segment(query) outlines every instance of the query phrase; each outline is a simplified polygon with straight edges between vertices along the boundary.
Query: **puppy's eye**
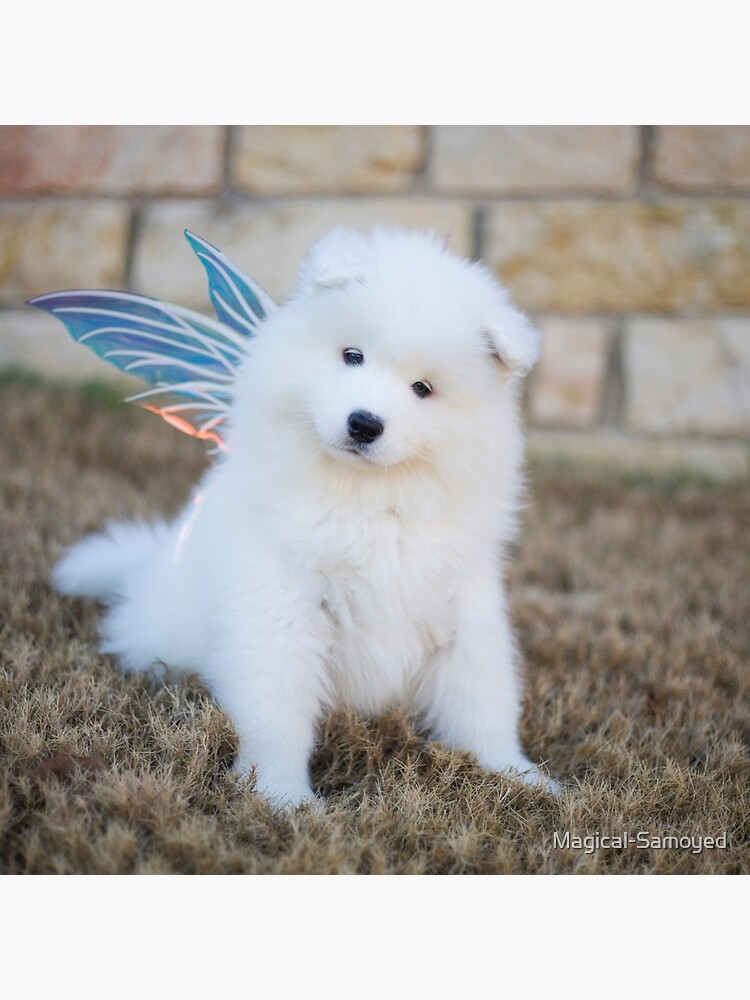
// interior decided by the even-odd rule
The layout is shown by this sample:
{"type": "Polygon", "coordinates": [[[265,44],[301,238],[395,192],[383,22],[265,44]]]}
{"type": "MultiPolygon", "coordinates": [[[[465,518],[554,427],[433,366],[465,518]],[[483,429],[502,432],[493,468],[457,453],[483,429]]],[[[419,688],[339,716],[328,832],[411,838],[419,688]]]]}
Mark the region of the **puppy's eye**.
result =
{"type": "Polygon", "coordinates": [[[411,387],[418,397],[423,398],[430,395],[433,391],[432,385],[426,381],[418,381],[411,386],[411,387]]]}
{"type": "Polygon", "coordinates": [[[353,348],[348,348],[343,351],[343,358],[346,364],[354,366],[362,365],[364,361],[363,353],[359,349],[353,348]]]}

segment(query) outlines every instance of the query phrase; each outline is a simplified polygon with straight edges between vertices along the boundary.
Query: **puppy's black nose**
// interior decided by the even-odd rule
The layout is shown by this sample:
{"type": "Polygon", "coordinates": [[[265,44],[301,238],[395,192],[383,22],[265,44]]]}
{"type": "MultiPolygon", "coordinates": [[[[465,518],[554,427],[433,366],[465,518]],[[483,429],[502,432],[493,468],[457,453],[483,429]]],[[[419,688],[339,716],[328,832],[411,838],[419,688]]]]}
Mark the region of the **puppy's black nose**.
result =
{"type": "Polygon", "coordinates": [[[355,411],[350,414],[348,418],[348,428],[350,437],[360,443],[370,443],[377,439],[383,432],[384,426],[380,419],[366,411],[355,411]]]}

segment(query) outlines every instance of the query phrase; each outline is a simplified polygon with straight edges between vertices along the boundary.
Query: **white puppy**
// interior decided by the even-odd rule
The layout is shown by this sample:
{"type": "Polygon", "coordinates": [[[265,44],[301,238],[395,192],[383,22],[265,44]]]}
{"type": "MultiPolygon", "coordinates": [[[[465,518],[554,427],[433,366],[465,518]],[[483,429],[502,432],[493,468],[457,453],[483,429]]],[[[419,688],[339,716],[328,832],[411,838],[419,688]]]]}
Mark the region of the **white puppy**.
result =
{"type": "Polygon", "coordinates": [[[521,701],[517,650],[509,623],[502,579],[504,546],[515,535],[522,452],[518,413],[518,383],[539,356],[539,336],[483,266],[454,256],[430,235],[386,229],[364,235],[340,228],[320,239],[303,264],[298,294],[263,323],[239,371],[228,436],[228,455],[208,473],[193,501],[175,523],[117,525],[74,546],[57,565],[53,579],[63,593],[94,596],[112,605],[103,624],[102,650],[116,654],[126,670],[160,663],[200,673],[235,726],[240,742],[236,768],[256,773],[257,789],[278,803],[295,804],[313,795],[307,768],[320,717],[330,706],[347,705],[372,715],[396,701],[414,710],[437,740],[472,753],[489,769],[514,770],[523,780],[555,787],[523,754],[517,732],[521,701]]]}

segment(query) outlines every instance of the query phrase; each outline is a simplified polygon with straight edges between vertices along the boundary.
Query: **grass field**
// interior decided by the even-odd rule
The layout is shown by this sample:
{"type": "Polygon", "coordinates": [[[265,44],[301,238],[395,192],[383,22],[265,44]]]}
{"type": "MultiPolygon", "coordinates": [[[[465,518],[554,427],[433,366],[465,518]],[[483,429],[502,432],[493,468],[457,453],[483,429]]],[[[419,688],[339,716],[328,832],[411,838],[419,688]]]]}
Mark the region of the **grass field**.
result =
{"type": "Polygon", "coordinates": [[[229,772],[236,742],[231,725],[198,682],[136,675],[124,679],[96,648],[97,606],[59,597],[47,586],[48,571],[59,549],[111,518],[175,512],[205,463],[202,448],[145,413],[113,404],[108,392],[50,388],[22,378],[6,378],[0,387],[3,422],[0,457],[0,873],[434,873],[749,873],[750,864],[750,488],[690,481],[619,478],[571,470],[532,468],[524,530],[510,567],[511,604],[525,655],[527,690],[521,733],[526,750],[561,778],[565,789],[558,799],[480,769],[472,759],[434,744],[397,708],[377,720],[335,713],[323,725],[313,764],[314,784],[327,797],[324,809],[276,812],[229,772]],[[692,837],[728,835],[728,847],[695,851],[685,847],[606,846],[587,850],[559,846],[555,838],[638,834],[692,837]]]}

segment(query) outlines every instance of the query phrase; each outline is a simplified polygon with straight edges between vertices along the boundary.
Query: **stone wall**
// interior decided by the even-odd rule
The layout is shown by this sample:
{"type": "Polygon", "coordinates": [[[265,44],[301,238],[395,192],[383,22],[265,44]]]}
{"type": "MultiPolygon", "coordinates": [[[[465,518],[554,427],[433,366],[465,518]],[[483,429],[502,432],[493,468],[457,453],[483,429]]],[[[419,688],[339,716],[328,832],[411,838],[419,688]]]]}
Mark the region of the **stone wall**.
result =
{"type": "Polygon", "coordinates": [[[0,364],[28,367],[57,376],[110,375],[113,371],[72,344],[55,321],[22,306],[31,295],[66,287],[127,287],[193,307],[208,309],[203,276],[181,236],[185,226],[218,245],[278,297],[291,290],[297,263],[311,241],[325,228],[340,222],[365,227],[384,221],[429,228],[447,235],[456,251],[484,259],[509,286],[517,302],[535,318],[545,334],[545,353],[528,386],[527,407],[533,449],[542,455],[577,457],[632,467],[695,467],[724,477],[748,474],[750,453],[750,126],[7,126],[0,128],[0,364]]]}

